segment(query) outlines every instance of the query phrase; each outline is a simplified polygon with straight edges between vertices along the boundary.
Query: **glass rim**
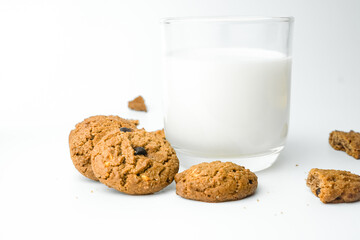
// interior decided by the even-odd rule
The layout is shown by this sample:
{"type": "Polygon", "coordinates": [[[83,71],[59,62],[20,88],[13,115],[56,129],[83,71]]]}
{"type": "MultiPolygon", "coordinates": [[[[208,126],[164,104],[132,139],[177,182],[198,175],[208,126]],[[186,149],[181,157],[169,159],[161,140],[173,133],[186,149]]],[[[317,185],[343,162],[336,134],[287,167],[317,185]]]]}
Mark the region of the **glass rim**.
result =
{"type": "Polygon", "coordinates": [[[256,23],[277,22],[286,22],[290,23],[295,21],[293,16],[279,17],[257,16],[210,16],[194,17],[188,16],[190,17],[172,17],[164,18],[160,19],[160,23],[165,24],[177,23],[194,22],[226,22],[247,23],[256,23]]]}

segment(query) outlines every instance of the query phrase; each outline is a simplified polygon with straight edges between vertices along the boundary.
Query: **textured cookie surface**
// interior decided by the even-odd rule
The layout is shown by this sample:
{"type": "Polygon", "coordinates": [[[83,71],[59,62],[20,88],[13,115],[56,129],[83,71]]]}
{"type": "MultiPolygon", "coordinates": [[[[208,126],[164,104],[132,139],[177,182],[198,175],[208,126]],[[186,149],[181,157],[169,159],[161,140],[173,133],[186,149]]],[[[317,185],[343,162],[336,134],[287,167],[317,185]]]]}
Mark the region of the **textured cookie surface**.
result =
{"type": "Polygon", "coordinates": [[[90,179],[97,180],[92,170],[90,156],[95,144],[108,132],[114,129],[124,127],[132,129],[136,129],[136,125],[138,125],[138,120],[128,120],[121,118],[117,116],[93,116],[86,119],[82,122],[77,124],[74,130],[71,131],[69,137],[69,143],[71,158],[76,169],[82,174],[90,179]]]}
{"type": "Polygon", "coordinates": [[[249,170],[243,167],[230,162],[224,162],[216,161],[209,163],[202,163],[191,167],[175,176],[176,186],[176,193],[182,197],[189,199],[208,202],[221,202],[241,199],[253,194],[256,189],[258,184],[256,175],[249,170]]]}
{"type": "Polygon", "coordinates": [[[156,134],[158,136],[163,138],[166,139],[164,129],[160,129],[162,130],[157,130],[152,133],[156,134]]]}
{"type": "Polygon", "coordinates": [[[135,100],[129,101],[128,106],[131,109],[138,111],[143,111],[147,112],[147,108],[146,107],[145,102],[142,96],[139,96],[134,99],[135,100]]]}
{"type": "Polygon", "coordinates": [[[129,194],[149,194],[157,192],[164,188],[172,182],[179,168],[179,162],[174,150],[168,142],[162,137],[154,133],[139,130],[135,132],[121,133],[116,130],[105,136],[95,147],[91,158],[93,170],[99,181],[121,192],[129,194]]]}
{"type": "Polygon", "coordinates": [[[309,172],[307,180],[307,185],[316,196],[319,197],[322,202],[327,203],[335,203],[354,202],[360,200],[360,176],[351,173],[347,171],[335,170],[327,170],[314,168],[309,172]]]}
{"type": "Polygon", "coordinates": [[[336,150],[339,150],[344,151],[349,155],[359,160],[360,156],[360,133],[354,132],[355,131],[346,132],[338,131],[334,131],[330,133],[329,140],[330,145],[336,150]]]}

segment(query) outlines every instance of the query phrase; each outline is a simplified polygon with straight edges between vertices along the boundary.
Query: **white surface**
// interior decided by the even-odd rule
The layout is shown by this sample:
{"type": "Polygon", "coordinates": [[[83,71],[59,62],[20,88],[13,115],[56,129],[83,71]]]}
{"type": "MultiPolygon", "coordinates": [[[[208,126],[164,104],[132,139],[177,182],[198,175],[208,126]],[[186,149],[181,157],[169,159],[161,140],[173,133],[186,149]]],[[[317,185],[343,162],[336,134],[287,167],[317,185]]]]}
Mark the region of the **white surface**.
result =
{"type": "Polygon", "coordinates": [[[312,1],[194,0],[172,1],[168,0],[100,1],[24,1],[2,0],[0,4],[0,188],[0,239],[105,239],[110,238],[135,239],[236,239],[358,239],[360,203],[328,205],[322,204],[305,185],[306,174],[312,167],[342,169],[360,174],[360,162],[330,148],[327,142],[328,134],[332,129],[349,130],[360,130],[360,113],[358,109],[360,84],[360,1],[312,1]],[[96,114],[113,114],[140,119],[142,126],[149,130],[162,128],[160,65],[160,28],[158,22],[159,17],[202,15],[241,15],[294,15],[295,21],[291,110],[289,136],[285,150],[273,167],[258,174],[259,187],[255,195],[241,201],[213,204],[185,200],[175,194],[174,185],[155,195],[134,197],[115,192],[100,184],[85,179],[73,168],[69,155],[67,141],[68,134],[75,124],[84,118],[96,114]],[[139,94],[143,94],[149,107],[148,114],[127,111],[126,102],[139,94]]]}
{"type": "Polygon", "coordinates": [[[246,156],[265,153],[270,154],[272,149],[283,146],[288,130],[290,95],[290,83],[291,59],[280,52],[252,49],[228,48],[224,49],[214,48],[204,48],[172,52],[164,58],[165,67],[166,91],[164,115],[164,124],[166,136],[175,149],[185,151],[198,157],[216,157],[235,158],[239,156],[246,156]]]}

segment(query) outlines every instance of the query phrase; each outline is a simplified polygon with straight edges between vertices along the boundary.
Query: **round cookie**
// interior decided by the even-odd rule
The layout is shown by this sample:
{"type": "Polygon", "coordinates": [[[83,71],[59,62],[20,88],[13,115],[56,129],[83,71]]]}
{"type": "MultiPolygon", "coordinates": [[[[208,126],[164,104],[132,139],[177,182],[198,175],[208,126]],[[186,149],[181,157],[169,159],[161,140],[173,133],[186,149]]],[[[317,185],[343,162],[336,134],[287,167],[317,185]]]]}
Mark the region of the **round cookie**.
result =
{"type": "Polygon", "coordinates": [[[75,167],[80,173],[89,178],[93,180],[97,180],[92,170],[91,163],[91,152],[93,149],[95,144],[107,133],[112,130],[117,129],[124,127],[132,129],[136,129],[136,125],[140,123],[136,120],[128,120],[121,118],[117,116],[93,116],[86,119],[82,122],[77,124],[74,130],[71,131],[69,137],[69,142],[70,152],[71,158],[75,167]]]}
{"type": "Polygon", "coordinates": [[[118,130],[114,130],[104,137],[94,148],[91,159],[93,171],[100,182],[123,193],[138,195],[155,193],[169,185],[173,180],[175,175],[178,171],[179,167],[179,161],[174,150],[168,142],[162,136],[152,132],[147,132],[144,130],[140,130],[133,132],[122,133],[118,130]]]}
{"type": "Polygon", "coordinates": [[[249,170],[236,164],[229,162],[214,161],[209,163],[202,163],[195,165],[180,173],[176,174],[175,178],[176,184],[176,193],[184,198],[207,202],[222,202],[242,199],[254,193],[258,184],[256,175],[249,170]]]}

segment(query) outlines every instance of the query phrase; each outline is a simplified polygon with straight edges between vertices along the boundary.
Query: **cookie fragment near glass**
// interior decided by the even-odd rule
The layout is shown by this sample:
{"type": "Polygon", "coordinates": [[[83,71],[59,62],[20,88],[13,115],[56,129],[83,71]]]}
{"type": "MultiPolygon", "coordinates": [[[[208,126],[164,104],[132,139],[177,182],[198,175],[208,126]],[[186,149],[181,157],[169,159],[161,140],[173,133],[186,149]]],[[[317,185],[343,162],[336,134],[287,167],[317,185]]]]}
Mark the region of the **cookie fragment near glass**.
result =
{"type": "Polygon", "coordinates": [[[128,107],[133,110],[138,111],[142,111],[147,112],[147,108],[145,104],[144,98],[141,96],[136,97],[134,100],[128,102],[128,107]]]}

